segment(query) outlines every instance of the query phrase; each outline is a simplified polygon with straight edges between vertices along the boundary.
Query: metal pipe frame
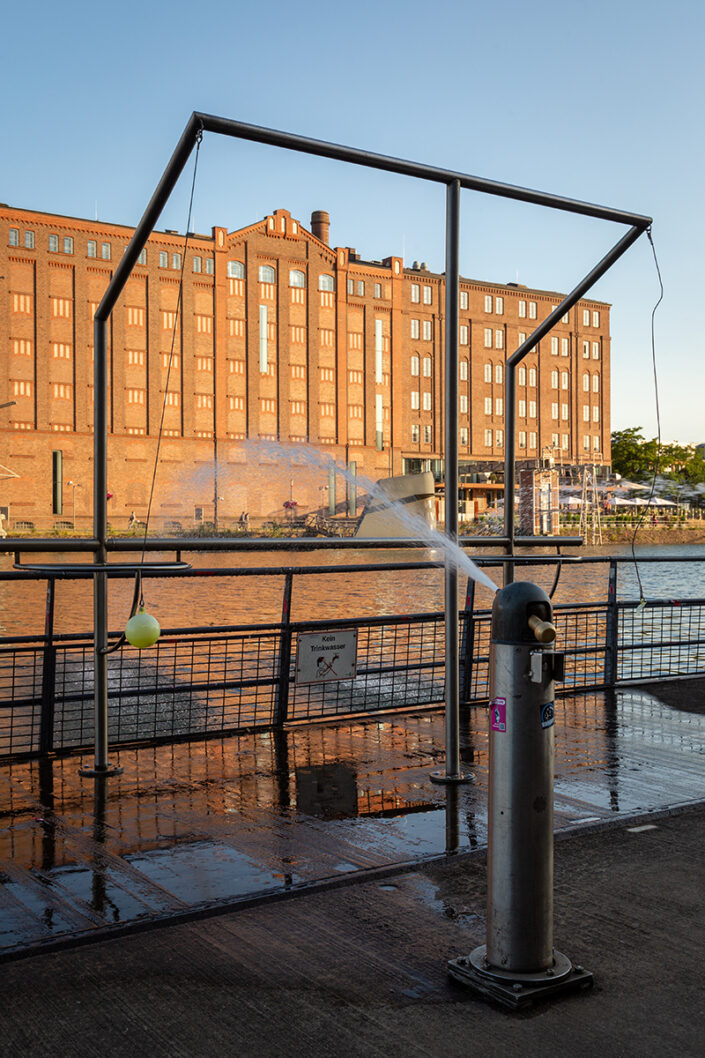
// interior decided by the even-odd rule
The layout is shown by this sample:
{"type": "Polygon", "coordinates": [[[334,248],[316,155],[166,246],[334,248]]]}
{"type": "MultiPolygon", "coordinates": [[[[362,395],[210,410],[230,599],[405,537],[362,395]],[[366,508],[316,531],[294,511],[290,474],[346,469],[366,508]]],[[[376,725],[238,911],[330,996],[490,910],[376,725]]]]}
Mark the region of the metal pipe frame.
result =
{"type": "MultiPolygon", "coordinates": [[[[104,565],[107,559],[107,329],[109,316],[130,275],[200,136],[206,131],[446,185],[447,192],[446,252],[447,288],[446,366],[457,361],[459,195],[461,188],[632,226],[627,245],[652,224],[649,217],[453,171],[194,111],[191,116],[96,311],[94,319],[94,517],[95,565],[104,565]],[[451,331],[450,308],[456,325],[451,331]]],[[[107,756],[107,574],[96,570],[94,594],[95,674],[95,765],[90,774],[107,775],[111,770],[107,756]]],[[[446,369],[446,476],[450,462],[449,454],[455,453],[450,481],[456,481],[453,503],[446,502],[446,513],[455,506],[457,522],[457,431],[450,433],[451,419],[457,427],[457,369],[451,374],[446,369]]],[[[602,274],[627,247],[618,252],[612,251],[598,275],[594,269],[591,282],[584,281],[534,333],[527,348],[521,347],[511,360],[517,363],[568,307],[602,274]]],[[[508,504],[505,479],[505,524],[509,507],[513,514],[505,528],[508,551],[514,548],[513,513],[513,489],[508,504]]],[[[446,584],[446,618],[452,625],[457,599],[449,607],[448,580],[446,584]]],[[[449,694],[449,707],[458,712],[457,679],[449,694]]],[[[505,423],[505,439],[511,437],[512,475],[513,482],[513,394],[512,390],[512,429],[505,423]]],[[[447,527],[448,537],[453,539],[453,527],[447,527]]],[[[508,415],[510,406],[508,390],[506,400],[508,415]]],[[[457,660],[457,642],[454,651],[457,660]]]]}

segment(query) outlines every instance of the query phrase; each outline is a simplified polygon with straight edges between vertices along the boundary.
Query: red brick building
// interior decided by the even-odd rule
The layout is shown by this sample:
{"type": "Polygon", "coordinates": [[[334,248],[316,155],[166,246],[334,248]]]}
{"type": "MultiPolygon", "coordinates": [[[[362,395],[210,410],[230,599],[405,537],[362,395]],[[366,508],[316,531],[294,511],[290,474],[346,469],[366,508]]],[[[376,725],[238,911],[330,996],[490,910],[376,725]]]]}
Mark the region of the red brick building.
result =
{"type": "MultiPolygon", "coordinates": [[[[282,517],[284,500],[294,498],[303,510],[327,506],[328,466],[356,464],[358,474],[373,478],[428,468],[441,472],[443,456],[444,328],[444,277],[418,264],[408,269],[400,256],[366,262],[353,249],[329,246],[327,213],[313,213],[310,231],[283,209],[232,233],[222,226],[188,238],[171,231],[153,233],[111,317],[109,336],[109,519],[116,528],[145,515],[162,413],[162,439],[153,512],[154,526],[214,519],[229,527],[245,509],[253,517],[282,517]]],[[[0,412],[0,509],[6,508],[10,527],[25,521],[44,528],[66,520],[88,529],[91,509],[93,393],[93,314],[133,231],[126,227],[2,206],[0,213],[0,404],[15,402],[0,412]],[[61,452],[62,478],[56,499],[54,452],[61,452]]],[[[517,460],[535,463],[551,454],[562,465],[609,464],[609,305],[587,299],[574,308],[518,369],[517,460]]],[[[462,279],[460,289],[459,390],[461,476],[500,469],[504,455],[504,359],[561,299],[556,293],[462,279]]]]}

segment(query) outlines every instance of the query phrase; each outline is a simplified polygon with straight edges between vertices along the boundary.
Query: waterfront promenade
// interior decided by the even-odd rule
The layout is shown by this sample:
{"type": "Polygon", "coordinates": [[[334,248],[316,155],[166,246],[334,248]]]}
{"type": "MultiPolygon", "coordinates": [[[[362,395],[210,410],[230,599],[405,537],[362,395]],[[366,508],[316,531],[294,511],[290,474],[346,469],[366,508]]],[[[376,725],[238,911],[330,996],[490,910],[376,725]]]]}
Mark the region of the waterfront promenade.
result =
{"type": "Polygon", "coordinates": [[[446,981],[445,962],[483,942],[487,769],[486,710],[469,710],[463,726],[463,756],[477,780],[454,798],[429,782],[429,771],[443,760],[443,717],[438,711],[292,729],[276,738],[269,732],[214,741],[120,752],[124,775],[109,782],[105,799],[77,771],[79,758],[8,765],[0,771],[5,822],[0,855],[3,976],[12,1001],[1,1014],[0,1054],[180,1054],[313,1055],[566,1053],[579,1054],[699,1054],[701,1013],[697,974],[703,938],[705,692],[699,680],[561,698],[556,722],[556,946],[595,973],[596,990],[526,1014],[506,1016],[446,981]]]}

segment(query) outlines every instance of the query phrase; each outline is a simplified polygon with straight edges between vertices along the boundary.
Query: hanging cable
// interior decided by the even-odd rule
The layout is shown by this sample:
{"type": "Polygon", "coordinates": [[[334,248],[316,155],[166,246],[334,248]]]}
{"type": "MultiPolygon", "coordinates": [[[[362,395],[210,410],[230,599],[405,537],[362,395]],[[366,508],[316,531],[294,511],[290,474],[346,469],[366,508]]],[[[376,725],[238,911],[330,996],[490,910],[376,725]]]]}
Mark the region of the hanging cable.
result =
{"type": "MultiPolygon", "coordinates": [[[[176,308],[173,325],[164,394],[148,503],[140,565],[144,565],[147,538],[153,500],[162,437],[169,390],[169,383],[174,353],[175,341],[182,307],[184,276],[191,225],[192,211],[200,148],[203,136],[203,125],[196,135],[196,149],[186,224],[186,231],[181,266],[176,308]]],[[[144,602],[142,587],[142,573],[140,569],[136,576],[136,584],[135,599],[139,595],[138,606],[144,608],[144,602]]],[[[131,616],[137,611],[133,600],[133,609],[131,616]]]]}
{"type": "Polygon", "coordinates": [[[635,548],[636,539],[653,499],[660,466],[662,444],[660,414],[660,407],[655,347],[655,315],[664,297],[664,290],[661,273],[652,236],[652,230],[650,226],[646,232],[651,247],[660,289],[660,295],[652,310],[651,317],[651,345],[657,428],[657,448],[653,474],[649,496],[646,505],[637,521],[631,541],[631,552],[639,589],[639,610],[643,609],[646,604],[635,548]]]}

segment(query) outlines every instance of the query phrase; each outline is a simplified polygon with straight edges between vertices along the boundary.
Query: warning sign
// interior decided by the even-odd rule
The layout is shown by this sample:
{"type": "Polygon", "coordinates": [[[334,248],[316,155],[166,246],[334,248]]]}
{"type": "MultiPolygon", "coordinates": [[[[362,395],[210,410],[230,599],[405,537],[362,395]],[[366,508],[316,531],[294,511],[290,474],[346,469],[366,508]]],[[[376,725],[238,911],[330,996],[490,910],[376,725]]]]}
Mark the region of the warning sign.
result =
{"type": "Polygon", "coordinates": [[[327,632],[306,633],[299,635],[297,649],[296,684],[310,684],[352,679],[356,676],[357,644],[357,629],[345,629],[327,632]]]}
{"type": "Polygon", "coordinates": [[[506,732],[507,728],[506,719],[506,698],[502,697],[495,697],[490,703],[490,708],[491,730],[499,732],[506,732]]]}

